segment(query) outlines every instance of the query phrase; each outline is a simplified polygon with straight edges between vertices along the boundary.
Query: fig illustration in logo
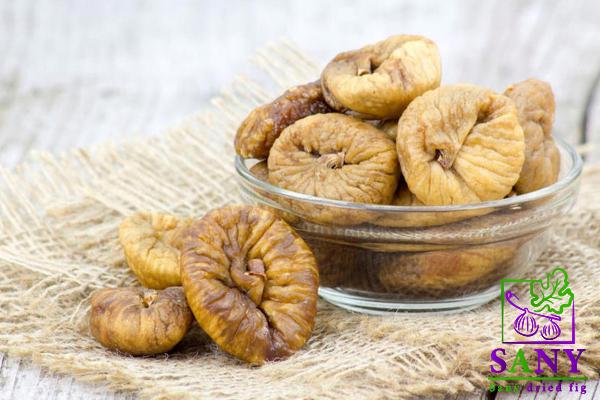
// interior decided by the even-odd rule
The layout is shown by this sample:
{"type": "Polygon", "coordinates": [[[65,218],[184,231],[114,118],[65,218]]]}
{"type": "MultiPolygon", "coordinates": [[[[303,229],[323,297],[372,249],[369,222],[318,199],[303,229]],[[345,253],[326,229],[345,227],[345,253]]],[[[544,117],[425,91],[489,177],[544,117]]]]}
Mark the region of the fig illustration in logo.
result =
{"type": "Polygon", "coordinates": [[[559,337],[561,333],[561,330],[559,326],[553,319],[549,319],[547,323],[542,327],[541,332],[541,336],[546,340],[553,340],[559,337]]]}
{"type": "Polygon", "coordinates": [[[527,308],[525,308],[522,313],[515,319],[514,324],[514,330],[519,334],[523,336],[530,337],[536,334],[539,328],[534,316],[531,314],[527,308]]]}

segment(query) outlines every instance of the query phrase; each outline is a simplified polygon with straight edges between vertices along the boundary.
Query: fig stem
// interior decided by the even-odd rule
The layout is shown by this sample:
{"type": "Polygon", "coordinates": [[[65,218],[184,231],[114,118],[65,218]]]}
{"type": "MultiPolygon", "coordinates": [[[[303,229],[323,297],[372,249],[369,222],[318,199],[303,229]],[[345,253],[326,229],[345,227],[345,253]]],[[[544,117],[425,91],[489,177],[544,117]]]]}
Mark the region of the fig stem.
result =
{"type": "Polygon", "coordinates": [[[451,155],[449,154],[444,150],[438,150],[438,155],[437,160],[440,165],[446,170],[451,168],[453,164],[456,154],[451,155]]]}
{"type": "Polygon", "coordinates": [[[142,296],[141,301],[142,299],[142,304],[145,308],[149,308],[155,300],[157,296],[155,292],[151,292],[149,293],[144,293],[142,296]]]}
{"type": "Polygon", "coordinates": [[[261,278],[266,279],[265,266],[263,261],[259,259],[252,259],[247,262],[248,269],[248,274],[263,277],[261,278]]]}
{"type": "Polygon", "coordinates": [[[509,290],[505,294],[505,298],[508,303],[513,307],[519,310],[524,312],[528,312],[533,315],[541,317],[552,320],[560,321],[561,317],[557,315],[553,314],[543,314],[532,311],[525,307],[521,307],[512,300],[513,298],[519,301],[519,297],[509,290]]]}
{"type": "Polygon", "coordinates": [[[360,57],[362,58],[358,59],[356,63],[357,67],[357,75],[360,76],[366,75],[371,73],[372,71],[372,65],[370,57],[360,57]]]}
{"type": "Polygon", "coordinates": [[[335,169],[341,168],[344,164],[345,158],[345,152],[339,152],[337,153],[325,154],[320,157],[318,161],[323,164],[328,168],[335,169]]]}

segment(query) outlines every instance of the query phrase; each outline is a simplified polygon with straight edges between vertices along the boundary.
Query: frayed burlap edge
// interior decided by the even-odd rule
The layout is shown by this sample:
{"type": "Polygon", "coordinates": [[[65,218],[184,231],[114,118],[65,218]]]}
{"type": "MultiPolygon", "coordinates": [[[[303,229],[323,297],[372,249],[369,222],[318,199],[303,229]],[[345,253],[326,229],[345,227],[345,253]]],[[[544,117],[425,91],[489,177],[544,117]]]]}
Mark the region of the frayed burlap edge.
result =
{"type": "MultiPolygon", "coordinates": [[[[289,43],[282,43],[259,52],[256,61],[271,77],[271,91],[243,77],[235,81],[230,90],[212,101],[212,107],[159,138],[131,140],[117,145],[105,144],[88,150],[78,149],[59,156],[37,153],[13,171],[0,168],[1,183],[0,198],[0,350],[12,356],[30,357],[33,361],[56,372],[72,375],[87,382],[105,382],[111,389],[136,391],[142,398],[298,398],[409,398],[418,395],[429,397],[482,390],[487,386],[489,352],[499,345],[499,302],[493,302],[473,311],[449,315],[400,315],[393,317],[373,317],[349,313],[320,301],[316,332],[303,350],[288,360],[253,369],[224,354],[196,328],[170,356],[135,358],[106,351],[89,336],[86,321],[89,297],[96,288],[136,284],[127,268],[117,241],[117,225],[124,216],[136,210],[152,210],[199,216],[212,208],[239,201],[233,170],[232,137],[239,122],[251,108],[267,100],[287,86],[317,78],[319,70],[289,43]]],[[[574,291],[578,297],[578,346],[588,348],[579,367],[589,378],[595,378],[600,367],[600,271],[599,206],[593,202],[600,192],[600,167],[588,167],[583,178],[582,197],[574,211],[557,225],[551,244],[530,273],[536,276],[557,265],[568,266],[574,291]]]]}

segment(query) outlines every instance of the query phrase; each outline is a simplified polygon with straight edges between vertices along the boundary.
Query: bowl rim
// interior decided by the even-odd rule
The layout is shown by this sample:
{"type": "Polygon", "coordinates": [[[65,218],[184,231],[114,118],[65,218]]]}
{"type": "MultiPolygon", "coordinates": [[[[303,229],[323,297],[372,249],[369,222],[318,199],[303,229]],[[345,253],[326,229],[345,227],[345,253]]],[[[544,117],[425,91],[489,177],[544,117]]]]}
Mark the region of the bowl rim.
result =
{"type": "Polygon", "coordinates": [[[365,211],[392,212],[448,212],[465,211],[492,208],[500,208],[535,201],[554,194],[571,185],[581,174],[583,166],[583,161],[573,146],[560,138],[556,137],[554,139],[558,147],[566,153],[571,158],[571,167],[563,177],[553,184],[529,193],[514,196],[503,199],[463,205],[429,206],[401,206],[357,203],[318,197],[284,189],[256,178],[250,171],[243,158],[238,155],[235,156],[235,169],[239,177],[253,185],[267,192],[293,200],[310,203],[321,206],[326,205],[338,208],[353,209],[365,211]]]}

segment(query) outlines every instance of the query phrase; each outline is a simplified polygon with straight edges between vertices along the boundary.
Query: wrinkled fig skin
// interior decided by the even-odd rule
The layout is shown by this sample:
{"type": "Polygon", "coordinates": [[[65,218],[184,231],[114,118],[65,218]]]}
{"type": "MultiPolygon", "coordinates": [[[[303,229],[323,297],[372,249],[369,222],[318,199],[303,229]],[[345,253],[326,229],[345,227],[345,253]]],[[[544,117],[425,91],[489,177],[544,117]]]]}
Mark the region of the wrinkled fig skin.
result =
{"type": "Polygon", "coordinates": [[[519,125],[514,103],[508,98],[481,87],[470,85],[449,85],[430,91],[414,100],[405,111],[399,121],[396,145],[403,175],[411,192],[425,205],[460,205],[502,199],[508,194],[517,181],[524,162],[524,151],[525,145],[523,131],[519,125]]]}
{"type": "Polygon", "coordinates": [[[127,262],[129,266],[143,286],[155,289],[162,289],[172,286],[181,286],[179,267],[179,259],[180,255],[179,248],[181,244],[181,233],[191,223],[188,219],[181,220],[174,216],[156,213],[137,213],[126,218],[119,227],[119,238],[124,251],[127,262]]]}
{"type": "Polygon", "coordinates": [[[368,271],[368,257],[372,256],[373,252],[355,247],[343,245],[326,241],[321,238],[316,239],[308,239],[307,241],[317,261],[319,267],[320,285],[323,287],[336,287],[368,290],[372,289],[370,285],[368,271]]]}
{"type": "MultiPolygon", "coordinates": [[[[420,212],[399,212],[395,214],[385,215],[379,217],[372,223],[376,225],[396,228],[409,227],[421,227],[447,224],[486,214],[493,211],[493,209],[478,209],[474,210],[451,211],[437,212],[430,211],[420,212]]],[[[411,192],[402,178],[390,205],[399,206],[406,206],[410,207],[415,206],[426,206],[411,192]]]]}
{"type": "Polygon", "coordinates": [[[377,119],[398,118],[409,103],[416,97],[429,90],[439,86],[441,79],[441,62],[436,44],[423,36],[398,35],[360,49],[339,54],[325,67],[321,77],[324,97],[329,105],[336,110],[341,112],[349,110],[377,119]]]}
{"type": "Polygon", "coordinates": [[[313,114],[333,112],[323,98],[320,81],[307,84],[293,87],[272,102],[255,109],[247,116],[238,129],[235,139],[235,148],[237,153],[244,158],[266,159],[275,140],[285,128],[300,119],[313,114]]]}
{"type": "Polygon", "coordinates": [[[553,184],[557,181],[560,168],[560,153],[554,142],[552,135],[552,127],[554,118],[555,106],[554,96],[551,87],[548,83],[533,78],[510,86],[503,94],[512,99],[516,106],[519,122],[523,129],[525,140],[525,161],[518,181],[515,186],[515,191],[519,194],[531,192],[553,184]]]}
{"type": "Polygon", "coordinates": [[[268,168],[267,163],[266,161],[262,161],[257,163],[250,168],[250,172],[257,178],[262,181],[267,182],[268,182],[268,168]]]}
{"type": "Polygon", "coordinates": [[[487,285],[496,280],[504,272],[504,268],[509,266],[515,255],[516,247],[504,244],[497,245],[417,253],[376,253],[373,262],[378,267],[374,269],[375,274],[372,279],[387,292],[395,292],[417,288],[442,291],[447,294],[449,290],[455,290],[455,296],[470,287],[477,288],[482,284],[487,285]]]}
{"type": "Polygon", "coordinates": [[[519,265],[518,255],[520,243],[516,241],[510,241],[497,244],[430,251],[380,252],[318,240],[309,242],[318,261],[321,278],[321,287],[340,288],[350,292],[355,290],[364,296],[364,291],[370,292],[375,296],[393,293],[395,297],[411,299],[439,299],[477,293],[498,282],[499,279],[508,275],[519,265]]]}
{"type": "Polygon", "coordinates": [[[286,358],[301,348],[312,333],[316,313],[317,293],[319,282],[318,270],[314,256],[304,241],[281,219],[261,208],[250,206],[230,206],[212,211],[191,226],[183,248],[181,263],[182,280],[187,300],[200,326],[224,350],[238,358],[252,364],[262,364],[266,361],[286,358]]]}
{"type": "MultiPolygon", "coordinates": [[[[267,161],[261,161],[250,167],[250,172],[257,178],[262,181],[269,183],[268,176],[268,170],[267,161]]],[[[301,222],[301,218],[291,213],[265,205],[259,205],[259,206],[272,212],[282,218],[288,223],[292,225],[301,222]]],[[[291,208],[292,206],[290,201],[281,196],[272,195],[266,191],[261,193],[262,195],[279,203],[286,208],[291,208]]]]}
{"type": "Polygon", "coordinates": [[[398,119],[394,119],[392,120],[380,121],[380,122],[376,127],[385,133],[388,138],[395,142],[396,141],[397,133],[398,119]]]}
{"type": "Polygon", "coordinates": [[[314,196],[345,201],[372,204],[386,204],[390,202],[397,185],[399,169],[393,142],[380,130],[355,118],[340,114],[331,113],[311,116],[298,121],[286,129],[276,141],[272,149],[268,160],[269,178],[271,183],[286,189],[314,196]]]}
{"type": "Polygon", "coordinates": [[[410,191],[406,185],[406,183],[402,181],[399,186],[397,190],[391,203],[391,205],[400,206],[423,206],[426,205],[422,202],[412,193],[410,191]]]}
{"type": "Polygon", "coordinates": [[[183,291],[181,287],[171,287],[160,291],[141,288],[128,288],[102,289],[93,295],[91,301],[90,330],[93,336],[105,347],[134,355],[148,355],[168,352],[183,338],[189,329],[193,319],[191,312],[187,305],[183,291]]]}

